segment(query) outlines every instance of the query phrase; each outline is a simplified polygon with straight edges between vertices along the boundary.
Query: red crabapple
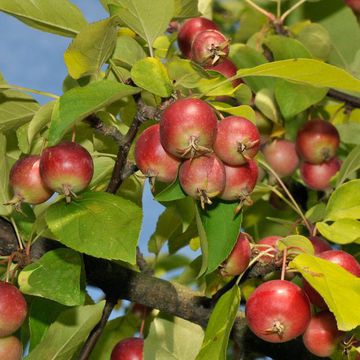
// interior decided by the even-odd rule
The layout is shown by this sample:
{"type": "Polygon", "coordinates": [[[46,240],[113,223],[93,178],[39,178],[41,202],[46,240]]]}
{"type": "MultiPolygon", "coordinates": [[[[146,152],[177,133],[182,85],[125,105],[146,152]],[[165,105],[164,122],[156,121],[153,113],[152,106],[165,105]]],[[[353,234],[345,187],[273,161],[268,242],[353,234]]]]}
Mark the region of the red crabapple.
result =
{"type": "Polygon", "coordinates": [[[328,250],[332,250],[332,249],[330,245],[326,240],[321,237],[317,236],[309,236],[308,238],[312,244],[314,248],[314,252],[316,256],[317,255],[323,252],[328,250]]]}
{"type": "Polygon", "coordinates": [[[223,191],[219,196],[221,199],[230,201],[237,200],[241,202],[245,201],[251,203],[249,196],[253,190],[256,184],[258,176],[258,167],[255,160],[251,159],[245,164],[240,166],[231,166],[224,164],[226,181],[225,179],[225,187],[223,191]]]}
{"type": "Polygon", "coordinates": [[[143,174],[151,179],[155,179],[165,183],[171,183],[176,179],[179,165],[180,165],[180,161],[165,151],[160,142],[160,124],[155,124],[146,129],[140,136],[137,141],[135,147],[135,157],[136,165],[143,174]]]}
{"type": "Polygon", "coordinates": [[[247,323],[250,329],[260,338],[268,342],[279,343],[291,340],[302,334],[308,326],[311,316],[311,312],[309,300],[301,288],[291,282],[284,280],[272,280],[259,285],[250,296],[245,307],[245,314],[247,323]]]}
{"type": "Polygon", "coordinates": [[[229,53],[229,41],[222,33],[218,31],[213,29],[209,29],[198,33],[194,39],[192,43],[191,50],[191,59],[196,62],[203,66],[212,66],[223,61],[227,57],[229,53]]]}
{"type": "Polygon", "coordinates": [[[355,13],[360,14],[360,0],[345,0],[346,3],[355,13]]]}
{"type": "Polygon", "coordinates": [[[180,184],[185,193],[195,198],[200,200],[202,209],[206,203],[210,204],[212,203],[210,199],[217,196],[223,191],[225,184],[225,171],[224,166],[220,160],[214,155],[207,155],[187,160],[180,165],[179,177],[180,184]]]}
{"type": "Polygon", "coordinates": [[[13,333],[20,328],[26,317],[27,313],[27,304],[22,294],[15,286],[11,284],[6,282],[0,281],[0,337],[5,337],[13,333]]]}
{"type": "Polygon", "coordinates": [[[45,184],[41,178],[39,168],[40,160],[40,156],[27,156],[17,161],[12,167],[10,173],[10,184],[14,191],[14,198],[7,204],[14,204],[17,209],[22,202],[33,204],[39,204],[44,202],[50,198],[53,193],[45,184]]]}
{"type": "MultiPolygon", "coordinates": [[[[227,78],[229,78],[235,76],[237,72],[237,69],[234,63],[229,59],[224,59],[223,61],[213,66],[206,66],[205,68],[208,70],[216,71],[218,72],[227,78]]],[[[242,83],[242,79],[237,79],[232,81],[233,88],[234,87],[235,87],[242,83]]]]}
{"type": "Polygon", "coordinates": [[[333,158],[334,157],[339,146],[340,138],[337,129],[329,122],[320,119],[308,121],[297,133],[296,146],[297,150],[302,158],[306,161],[313,164],[320,164],[333,158]]]}
{"type": "Polygon", "coordinates": [[[212,151],[212,147],[215,140],[217,129],[217,119],[212,107],[205,102],[201,100],[193,98],[185,98],[176,101],[166,108],[161,117],[160,124],[160,141],[165,150],[171,154],[179,158],[192,158],[212,151]]]}
{"type": "Polygon", "coordinates": [[[237,241],[235,245],[227,259],[221,264],[220,268],[220,272],[222,276],[234,276],[239,275],[245,271],[249,264],[251,255],[251,250],[249,241],[246,233],[241,232],[238,236],[237,241]]]}
{"type": "Polygon", "coordinates": [[[21,360],[22,358],[23,348],[21,343],[17,337],[13,336],[8,336],[10,337],[6,337],[0,338],[0,359],[3,360],[21,360]]]}
{"type": "Polygon", "coordinates": [[[111,360],[143,360],[143,354],[144,340],[140,338],[127,338],[122,340],[116,344],[112,351],[111,356],[111,360]]]}
{"type": "Polygon", "coordinates": [[[330,161],[319,164],[312,164],[308,162],[304,162],[300,167],[301,176],[305,184],[310,188],[314,190],[325,190],[329,188],[331,179],[340,169],[341,165],[341,161],[335,157],[330,160],[330,161]]]}
{"type": "Polygon", "coordinates": [[[256,255],[260,253],[270,249],[273,248],[273,250],[271,250],[266,254],[262,255],[259,259],[260,262],[265,263],[269,263],[274,261],[274,257],[276,256],[277,252],[276,244],[279,239],[283,239],[281,238],[283,237],[274,235],[272,236],[268,236],[261,239],[257,242],[257,245],[264,245],[262,246],[257,246],[253,249],[256,249],[254,253],[254,255],[256,255]]]}
{"type": "Polygon", "coordinates": [[[338,344],[341,337],[344,333],[338,330],[336,321],[334,316],[331,312],[327,311],[323,311],[312,316],[309,324],[303,335],[303,342],[308,351],[317,356],[322,357],[330,357],[335,350],[338,344]]]}
{"type": "Polygon", "coordinates": [[[256,126],[250,121],[242,117],[230,116],[223,119],[218,126],[218,130],[214,146],[214,150],[217,156],[228,165],[236,166],[245,164],[249,158],[253,158],[257,154],[260,144],[260,135],[256,126]]]}
{"type": "Polygon", "coordinates": [[[86,188],[89,184],[92,178],[94,169],[92,158],[88,151],[79,144],[72,142],[64,142],[45,149],[41,155],[40,168],[40,173],[43,180],[50,189],[59,193],[63,193],[66,197],[67,201],[69,201],[72,195],[86,188]]]}
{"type": "Polygon", "coordinates": [[[191,46],[194,39],[199,32],[210,29],[218,30],[217,25],[212,21],[206,18],[200,17],[195,17],[197,18],[192,18],[185,21],[181,27],[178,33],[177,39],[179,47],[182,53],[185,57],[190,58],[191,56],[191,46]]]}
{"type": "Polygon", "coordinates": [[[262,151],[267,162],[275,171],[280,177],[285,177],[291,175],[295,171],[299,164],[299,158],[296,151],[295,144],[289,140],[279,139],[267,144],[263,147],[262,151]]]}

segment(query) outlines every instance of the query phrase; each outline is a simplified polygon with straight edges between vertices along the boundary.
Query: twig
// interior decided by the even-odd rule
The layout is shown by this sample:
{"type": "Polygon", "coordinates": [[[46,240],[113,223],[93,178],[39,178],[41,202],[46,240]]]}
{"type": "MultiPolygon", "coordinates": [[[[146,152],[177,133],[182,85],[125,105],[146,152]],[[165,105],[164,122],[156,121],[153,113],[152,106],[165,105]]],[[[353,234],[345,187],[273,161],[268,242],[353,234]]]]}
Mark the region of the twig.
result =
{"type": "Polygon", "coordinates": [[[245,0],[245,2],[251,6],[259,12],[266,16],[271,22],[274,22],[276,19],[276,17],[271,13],[259,6],[251,0],[245,0]]]}
{"type": "Polygon", "coordinates": [[[104,307],[101,319],[98,324],[94,327],[86,341],[83,346],[79,355],[78,360],[87,360],[89,357],[96,344],[104,329],[106,325],[110,315],[113,309],[116,304],[116,300],[107,299],[104,307]]]}
{"type": "Polygon", "coordinates": [[[353,108],[360,108],[360,97],[358,97],[344,93],[334,89],[329,89],[327,96],[346,103],[348,105],[353,108]]]}
{"type": "Polygon", "coordinates": [[[216,303],[220,298],[223,295],[233,287],[236,283],[239,276],[239,275],[234,277],[227,283],[214,294],[211,299],[212,305],[213,307],[216,303]]]}
{"type": "Polygon", "coordinates": [[[139,247],[137,247],[136,250],[136,262],[141,272],[146,274],[151,275],[153,274],[153,271],[146,261],[139,247]]]}
{"type": "Polygon", "coordinates": [[[283,23],[288,15],[292,14],[290,13],[292,12],[308,0],[300,0],[284,13],[283,14],[280,18],[280,23],[283,23]]]}
{"type": "Polygon", "coordinates": [[[93,114],[85,118],[84,121],[87,123],[99,133],[106,136],[113,138],[116,142],[120,144],[123,140],[123,136],[118,129],[114,126],[107,126],[102,122],[100,118],[93,114]]]}

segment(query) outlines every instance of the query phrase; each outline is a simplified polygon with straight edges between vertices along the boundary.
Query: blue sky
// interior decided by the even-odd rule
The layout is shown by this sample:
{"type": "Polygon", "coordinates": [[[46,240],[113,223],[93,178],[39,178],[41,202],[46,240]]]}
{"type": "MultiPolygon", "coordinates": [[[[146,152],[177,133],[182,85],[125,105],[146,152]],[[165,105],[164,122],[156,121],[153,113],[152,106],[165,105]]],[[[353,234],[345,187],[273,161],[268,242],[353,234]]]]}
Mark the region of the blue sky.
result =
{"type": "MultiPolygon", "coordinates": [[[[62,93],[62,83],[67,74],[67,71],[63,59],[63,55],[71,40],[71,38],[45,33],[27,26],[15,18],[0,12],[0,71],[8,83],[49,92],[59,95],[62,93]]],[[[144,217],[143,228],[140,240],[140,248],[146,253],[147,248],[146,244],[149,237],[154,229],[158,215],[163,209],[161,205],[154,201],[147,185],[144,200],[144,217]]],[[[107,14],[101,5],[98,0],[72,0],[72,2],[80,8],[88,21],[91,22],[107,17],[107,14]]],[[[37,100],[43,104],[50,100],[50,99],[38,95],[37,100]]]]}

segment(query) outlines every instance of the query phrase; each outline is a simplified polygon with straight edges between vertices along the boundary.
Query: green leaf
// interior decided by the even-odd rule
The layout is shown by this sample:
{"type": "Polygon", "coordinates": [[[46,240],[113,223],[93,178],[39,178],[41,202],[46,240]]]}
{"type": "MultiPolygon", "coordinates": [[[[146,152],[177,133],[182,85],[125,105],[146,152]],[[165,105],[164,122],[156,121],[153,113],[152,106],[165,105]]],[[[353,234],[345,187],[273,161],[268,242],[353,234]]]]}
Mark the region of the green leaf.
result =
{"type": "Polygon", "coordinates": [[[196,17],[200,15],[199,11],[198,10],[198,2],[193,0],[175,0],[175,6],[174,17],[179,18],[185,18],[196,17]]]}
{"type": "Polygon", "coordinates": [[[121,65],[125,64],[131,66],[140,60],[147,56],[143,48],[136,40],[129,36],[119,36],[117,39],[116,45],[112,59],[116,64],[121,65]]]}
{"type": "Polygon", "coordinates": [[[255,105],[265,116],[271,120],[276,123],[279,123],[279,113],[275,100],[274,95],[272,90],[268,89],[265,88],[257,92],[255,96],[255,105]]]}
{"type": "Polygon", "coordinates": [[[4,205],[6,203],[10,200],[9,187],[9,176],[10,168],[7,159],[6,154],[7,140],[5,136],[0,132],[0,162],[1,166],[0,179],[0,216],[8,216],[12,211],[12,207],[4,205]]]}
{"type": "MultiPolygon", "coordinates": [[[[337,179],[336,187],[338,187],[347,179],[356,172],[356,171],[360,169],[360,143],[359,145],[352,149],[352,151],[348,154],[346,158],[342,164],[341,168],[338,174],[337,179]]],[[[356,136],[353,132],[352,136],[356,138],[356,136]]]]}
{"type": "Polygon", "coordinates": [[[76,355],[92,329],[100,321],[105,302],[104,300],[95,305],[91,305],[75,307],[64,311],[48,329],[39,345],[24,359],[27,360],[37,360],[41,359],[52,360],[68,360],[77,358],[76,355]]]}
{"type": "Polygon", "coordinates": [[[360,92],[360,80],[355,78],[344,70],[317,60],[309,59],[292,59],[288,60],[283,60],[261,65],[248,69],[241,69],[236,72],[239,77],[258,76],[267,76],[281,78],[292,81],[311,85],[319,87],[329,87],[347,91],[360,92]]]}
{"type": "Polygon", "coordinates": [[[32,144],[32,142],[36,135],[50,122],[54,106],[59,102],[54,100],[47,103],[40,108],[39,109],[35,114],[29,124],[27,131],[27,137],[29,144],[32,144]]]}
{"type": "Polygon", "coordinates": [[[297,84],[290,82],[282,80],[278,80],[275,87],[275,96],[276,100],[279,105],[282,114],[285,118],[289,118],[293,117],[298,114],[307,109],[311,106],[321,101],[325,97],[328,90],[325,88],[322,89],[307,85],[297,84]]]}
{"type": "Polygon", "coordinates": [[[204,335],[202,328],[198,325],[174,316],[173,321],[171,321],[157,317],[151,324],[149,334],[144,343],[144,360],[194,360],[200,348],[204,335]]]}
{"type": "Polygon", "coordinates": [[[154,0],[150,1],[146,0],[117,0],[115,4],[111,4],[110,7],[112,15],[116,15],[130,28],[146,41],[151,49],[155,39],[166,31],[168,25],[174,14],[174,0],[168,0],[164,2],[163,0],[154,0]]]}
{"type": "MultiPolygon", "coordinates": [[[[340,135],[341,142],[348,144],[351,144],[360,145],[360,123],[352,122],[353,121],[341,124],[336,124],[336,127],[340,135]]],[[[354,111],[353,109],[352,114],[354,114],[355,110],[354,111]]],[[[360,114],[360,109],[359,112],[360,114]]]]}
{"type": "Polygon", "coordinates": [[[313,256],[306,254],[301,254],[289,263],[290,267],[298,270],[316,291],[323,297],[331,312],[333,312],[337,321],[338,329],[344,331],[349,331],[360,325],[360,313],[358,310],[358,305],[360,302],[360,279],[344,269],[340,266],[329,261],[313,256]]]}
{"type": "Polygon", "coordinates": [[[186,197],[187,196],[182,189],[179,182],[178,177],[176,180],[165,188],[155,195],[155,200],[159,201],[160,202],[166,202],[181,199],[186,197]]]}
{"type": "Polygon", "coordinates": [[[325,204],[321,202],[315,205],[306,212],[305,217],[312,223],[314,223],[322,220],[324,217],[326,209],[326,204],[325,204]]]}
{"type": "Polygon", "coordinates": [[[30,342],[30,352],[40,343],[45,333],[48,328],[56,319],[60,314],[67,307],[57,302],[42,298],[33,298],[30,305],[29,314],[29,320],[30,342]]]}
{"type": "Polygon", "coordinates": [[[291,253],[298,252],[296,253],[302,252],[307,253],[313,255],[314,253],[314,248],[312,244],[309,239],[303,236],[299,235],[291,235],[286,237],[279,240],[277,245],[280,250],[284,250],[286,248],[289,250],[287,251],[291,253]]]}
{"type": "Polygon", "coordinates": [[[288,37],[277,35],[271,35],[264,40],[264,44],[269,48],[273,55],[275,60],[280,60],[300,58],[311,58],[311,54],[298,40],[288,37]]]}
{"type": "Polygon", "coordinates": [[[64,201],[60,201],[50,206],[47,210],[45,217],[46,222],[53,234],[56,235],[61,242],[69,247],[92,256],[110,259],[121,260],[135,265],[136,255],[136,248],[141,225],[142,217],[141,208],[134,203],[118,196],[102,192],[86,192],[80,194],[78,199],[73,199],[69,205],[64,201]]]}
{"type": "Polygon", "coordinates": [[[17,19],[30,26],[40,30],[64,36],[71,37],[75,36],[87,23],[80,10],[68,0],[58,0],[51,2],[47,0],[0,0],[0,11],[2,11],[17,18],[17,19]]]}
{"type": "Polygon", "coordinates": [[[92,188],[100,183],[104,180],[111,176],[115,163],[115,160],[109,157],[99,156],[93,158],[94,168],[94,173],[90,185],[89,183],[89,188],[92,188]]]}
{"type": "Polygon", "coordinates": [[[156,95],[163,97],[169,97],[173,90],[172,84],[168,75],[166,67],[163,65],[159,59],[147,57],[147,58],[137,61],[133,66],[131,70],[131,77],[135,84],[140,87],[156,95]]]}
{"type": "Polygon", "coordinates": [[[29,122],[36,112],[40,107],[36,101],[32,97],[28,95],[18,91],[9,90],[0,91],[0,131],[3,132],[13,129],[15,129],[27,122],[29,122]]]}
{"type": "Polygon", "coordinates": [[[214,204],[210,206],[205,210],[198,209],[199,217],[197,218],[201,223],[200,227],[198,221],[198,229],[201,242],[201,246],[203,253],[207,253],[207,257],[203,258],[206,270],[205,274],[209,274],[218,268],[218,267],[227,257],[229,255],[235,244],[239,233],[242,220],[242,214],[234,215],[236,209],[238,205],[237,203],[230,203],[219,201],[214,202],[214,204]]]}
{"type": "Polygon", "coordinates": [[[109,359],[112,351],[115,345],[121,340],[125,338],[132,337],[137,331],[140,325],[140,319],[131,314],[127,314],[126,316],[116,318],[112,320],[107,323],[105,328],[96,344],[96,345],[90,356],[90,360],[109,359]]]}
{"type": "Polygon", "coordinates": [[[114,50],[117,36],[117,18],[109,18],[104,20],[90,24],[83,28],[70,45],[64,54],[64,58],[68,71],[72,78],[76,79],[88,75],[98,74],[100,71],[102,66],[108,59],[114,50]]]}
{"type": "Polygon", "coordinates": [[[84,285],[81,280],[82,272],[82,260],[80,255],[76,252],[70,249],[61,248],[46,253],[37,261],[25,267],[19,274],[18,281],[21,291],[26,294],[43,297],[52,300],[56,301],[64,305],[71,306],[80,305],[84,303],[85,298],[84,285]],[[49,274],[51,274],[51,281],[49,281],[49,274]]]}
{"type": "Polygon", "coordinates": [[[335,190],[331,195],[327,205],[325,217],[326,221],[332,220],[333,221],[346,218],[353,219],[360,219],[360,180],[352,180],[342,185],[335,190]]]}
{"type": "Polygon", "coordinates": [[[49,131],[48,145],[50,146],[54,145],[60,141],[67,131],[75,122],[83,119],[87,116],[100,109],[124,97],[138,93],[140,89],[108,80],[101,80],[80,88],[74,88],[63,95],[60,99],[59,111],[58,116],[53,116],[49,131]]]}
{"type": "Polygon", "coordinates": [[[227,106],[226,104],[222,103],[217,103],[213,102],[212,105],[218,110],[232,115],[237,116],[243,117],[253,122],[255,122],[255,116],[256,118],[255,112],[251,106],[245,105],[235,106],[237,107],[227,106]]]}
{"type": "Polygon", "coordinates": [[[220,298],[211,314],[206,330],[204,340],[200,351],[195,360],[226,360],[227,347],[230,334],[240,303],[240,289],[236,284],[232,289],[228,291],[220,298]]]}
{"type": "Polygon", "coordinates": [[[352,219],[341,219],[336,221],[330,225],[324,222],[319,222],[315,225],[319,231],[324,237],[333,242],[341,245],[348,244],[354,242],[360,243],[360,222],[352,219]]]}

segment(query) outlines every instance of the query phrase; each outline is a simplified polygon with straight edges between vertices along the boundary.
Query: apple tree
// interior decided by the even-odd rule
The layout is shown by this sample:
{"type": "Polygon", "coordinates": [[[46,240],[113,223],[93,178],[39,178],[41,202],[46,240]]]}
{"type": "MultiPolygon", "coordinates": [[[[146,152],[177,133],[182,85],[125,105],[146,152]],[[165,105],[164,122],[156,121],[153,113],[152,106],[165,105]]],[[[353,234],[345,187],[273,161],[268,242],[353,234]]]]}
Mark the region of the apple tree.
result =
{"type": "Polygon", "coordinates": [[[0,359],[74,359],[172,359],[185,360],[254,359],[266,356],[275,359],[310,359],[321,357],[336,359],[358,359],[360,351],[360,221],[360,62],[359,0],[271,0],[100,0],[109,17],[91,24],[70,0],[0,0],[0,10],[33,28],[72,39],[63,57],[69,74],[64,80],[61,96],[8,83],[0,74],[0,359]],[[146,244],[138,243],[143,222],[143,189],[150,189],[152,197],[164,208],[146,244]],[[90,286],[103,290],[103,300],[96,302],[88,294],[90,286]],[[50,100],[41,106],[32,94],[42,94],[50,100]],[[111,316],[113,310],[121,308],[121,315],[111,316]]]}

